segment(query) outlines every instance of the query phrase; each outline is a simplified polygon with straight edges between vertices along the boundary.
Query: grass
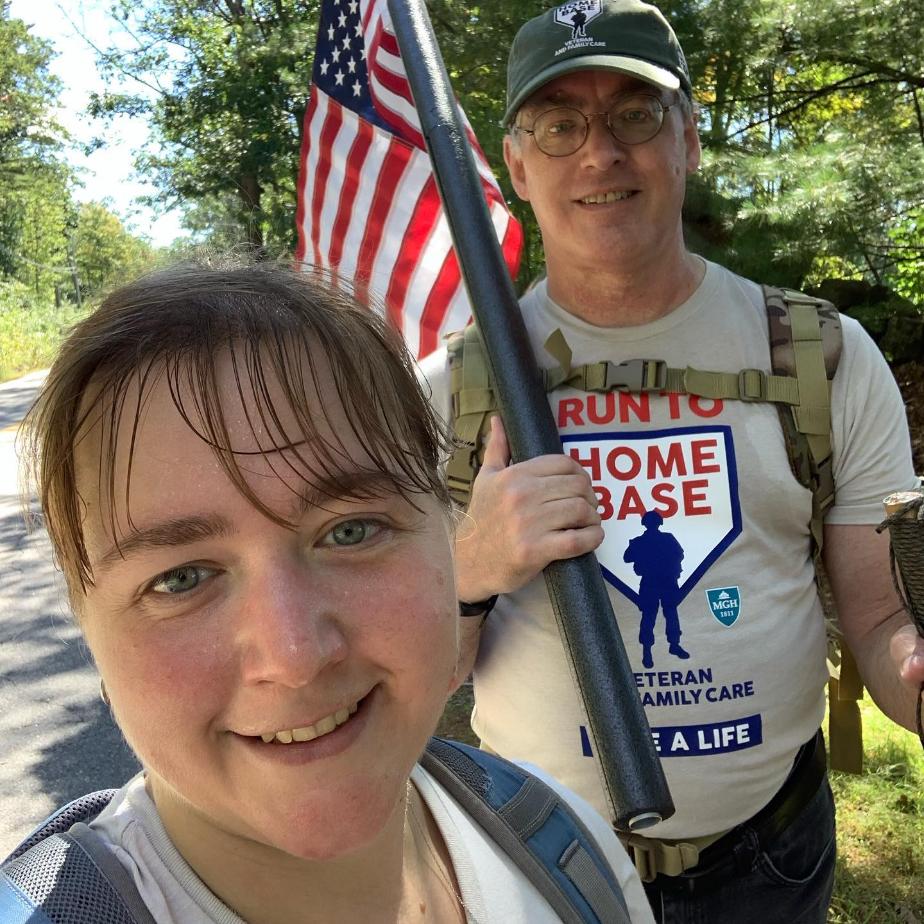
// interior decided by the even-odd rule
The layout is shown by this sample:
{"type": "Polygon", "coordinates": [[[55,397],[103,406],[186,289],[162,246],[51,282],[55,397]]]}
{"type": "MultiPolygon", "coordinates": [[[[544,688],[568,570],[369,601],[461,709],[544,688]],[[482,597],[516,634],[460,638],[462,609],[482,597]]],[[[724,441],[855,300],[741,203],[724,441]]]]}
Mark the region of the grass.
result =
{"type": "Polygon", "coordinates": [[[80,311],[68,304],[58,308],[35,297],[25,286],[4,280],[0,284],[0,381],[4,381],[37,368],[41,368],[50,364],[68,328],[89,310],[80,311]]]}
{"type": "MultiPolygon", "coordinates": [[[[837,805],[838,843],[839,857],[833,898],[828,920],[830,924],[924,924],[924,751],[915,734],[896,727],[867,699],[861,703],[864,730],[865,768],[861,776],[831,772],[831,782],[837,805]]],[[[437,732],[443,736],[478,744],[467,722],[473,704],[471,686],[465,685],[450,699],[437,732]]]]}
{"type": "Polygon", "coordinates": [[[916,735],[894,726],[868,699],[861,703],[864,731],[865,769],[861,776],[831,773],[831,781],[837,805],[839,863],[829,920],[830,924],[924,924],[924,751],[916,735]]]}

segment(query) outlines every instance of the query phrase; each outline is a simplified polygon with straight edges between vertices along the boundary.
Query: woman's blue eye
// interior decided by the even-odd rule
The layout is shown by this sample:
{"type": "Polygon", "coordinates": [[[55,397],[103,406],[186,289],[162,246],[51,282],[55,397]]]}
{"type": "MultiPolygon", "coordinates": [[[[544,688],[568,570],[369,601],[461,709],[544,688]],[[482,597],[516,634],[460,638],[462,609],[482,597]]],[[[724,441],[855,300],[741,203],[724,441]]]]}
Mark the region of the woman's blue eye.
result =
{"type": "Polygon", "coordinates": [[[161,594],[182,594],[196,589],[202,581],[213,573],[211,569],[200,566],[187,565],[165,572],[150,586],[153,592],[161,594]]]}
{"type": "Polygon", "coordinates": [[[378,524],[367,520],[355,519],[341,522],[332,528],[328,534],[330,544],[341,546],[350,546],[360,544],[375,534],[380,528],[378,524]]]}

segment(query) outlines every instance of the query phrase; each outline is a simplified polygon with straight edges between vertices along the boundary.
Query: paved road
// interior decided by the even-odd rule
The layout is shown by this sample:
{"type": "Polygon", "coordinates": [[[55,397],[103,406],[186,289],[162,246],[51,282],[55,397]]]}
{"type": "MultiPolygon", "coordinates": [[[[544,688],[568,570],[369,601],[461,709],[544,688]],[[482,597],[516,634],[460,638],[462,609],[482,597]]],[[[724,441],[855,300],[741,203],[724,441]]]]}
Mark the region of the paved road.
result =
{"type": "Polygon", "coordinates": [[[43,376],[37,373],[0,385],[0,860],[38,822],[63,802],[89,791],[119,785],[138,769],[99,697],[98,678],[71,618],[59,574],[54,567],[47,535],[42,529],[27,530],[19,501],[14,437],[17,425],[33,400],[43,376]]]}

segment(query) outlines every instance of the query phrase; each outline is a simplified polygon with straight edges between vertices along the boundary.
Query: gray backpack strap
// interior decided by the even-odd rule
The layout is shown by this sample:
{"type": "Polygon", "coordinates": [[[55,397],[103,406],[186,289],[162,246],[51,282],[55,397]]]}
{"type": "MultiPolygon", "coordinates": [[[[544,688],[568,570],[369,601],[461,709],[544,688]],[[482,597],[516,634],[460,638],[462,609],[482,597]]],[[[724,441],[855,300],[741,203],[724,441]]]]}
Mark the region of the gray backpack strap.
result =
{"type": "Polygon", "coordinates": [[[78,823],[71,828],[68,834],[92,861],[101,875],[122,901],[135,924],[157,924],[143,900],[130,874],[98,835],[84,823],[78,823]]]}
{"type": "Polygon", "coordinates": [[[11,888],[19,901],[34,909],[31,916],[23,920],[54,924],[156,924],[129,874],[99,836],[81,821],[68,825],[75,817],[92,818],[111,799],[112,791],[92,794],[66,806],[28,838],[0,868],[0,891],[11,888]]]}
{"type": "Polygon", "coordinates": [[[442,785],[467,813],[504,851],[566,924],[629,924],[630,919],[624,897],[596,840],[573,810],[544,782],[500,757],[453,742],[432,739],[420,763],[442,785]]]}

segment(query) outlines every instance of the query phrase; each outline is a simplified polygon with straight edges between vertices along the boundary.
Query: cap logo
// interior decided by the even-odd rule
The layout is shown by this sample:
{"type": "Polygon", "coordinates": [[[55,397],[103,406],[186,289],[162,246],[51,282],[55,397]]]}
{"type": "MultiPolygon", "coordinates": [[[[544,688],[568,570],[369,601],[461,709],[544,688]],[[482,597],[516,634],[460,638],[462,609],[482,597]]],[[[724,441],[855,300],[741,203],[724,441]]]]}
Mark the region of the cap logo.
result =
{"type": "Polygon", "coordinates": [[[571,2],[565,3],[558,7],[554,12],[554,21],[560,25],[570,28],[572,32],[571,38],[573,42],[588,38],[585,29],[587,23],[601,14],[601,0],[571,0],[571,2]]]}

